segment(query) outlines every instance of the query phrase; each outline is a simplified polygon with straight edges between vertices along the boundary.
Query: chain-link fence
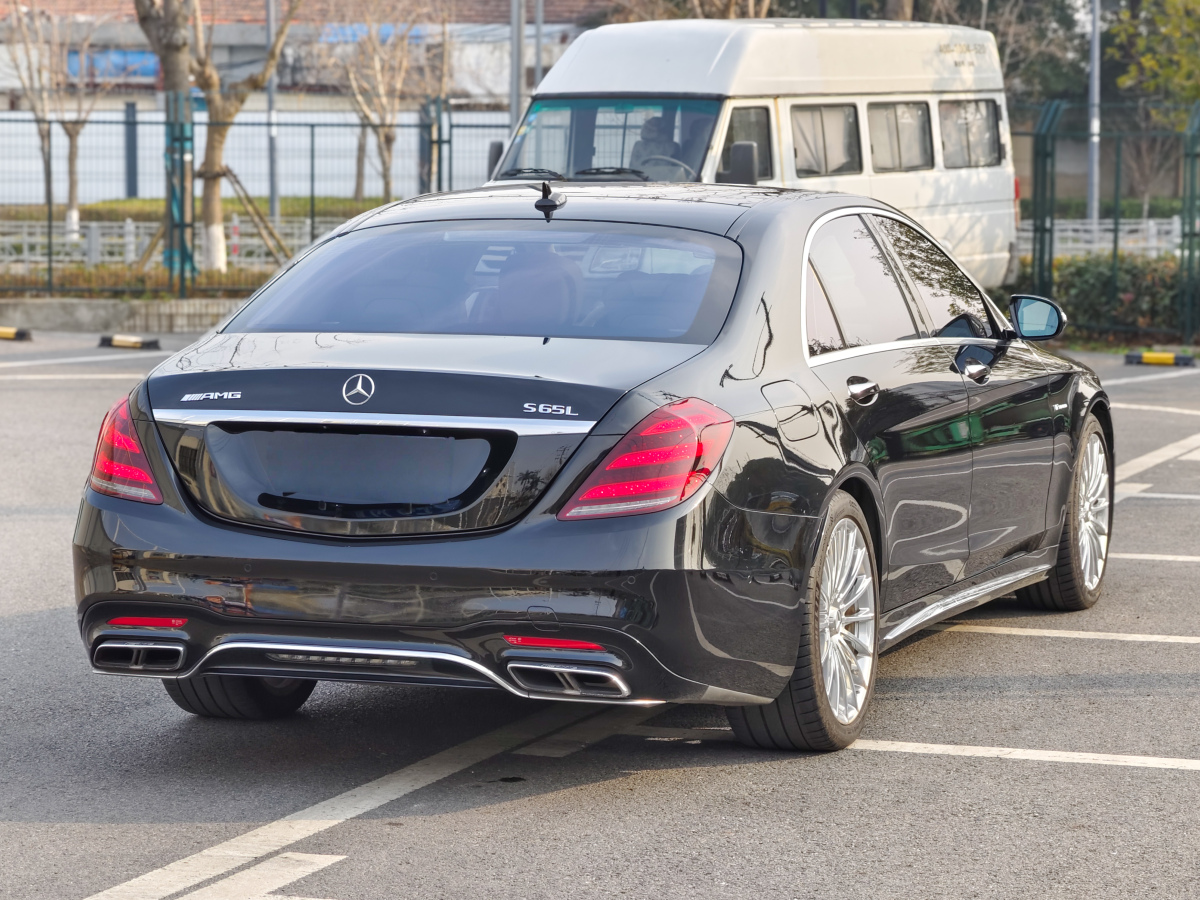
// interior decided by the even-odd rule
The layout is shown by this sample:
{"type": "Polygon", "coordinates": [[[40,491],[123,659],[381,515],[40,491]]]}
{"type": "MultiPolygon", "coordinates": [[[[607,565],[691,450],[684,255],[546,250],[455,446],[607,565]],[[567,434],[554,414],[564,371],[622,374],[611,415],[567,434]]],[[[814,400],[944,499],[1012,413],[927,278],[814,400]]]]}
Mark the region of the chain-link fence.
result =
{"type": "Polygon", "coordinates": [[[507,111],[454,111],[431,106],[432,113],[404,112],[395,125],[388,179],[380,157],[380,134],[362,125],[353,113],[292,113],[272,126],[265,113],[245,112],[230,126],[222,154],[220,230],[205,228],[202,197],[210,127],[203,112],[197,110],[182,142],[162,111],[96,112],[73,145],[59,122],[44,123],[25,113],[0,114],[0,290],[6,294],[243,295],[261,284],[280,263],[347,219],[384,202],[388,182],[394,200],[430,191],[470,188],[486,181],[490,143],[507,139],[509,128],[507,111]],[[163,223],[174,195],[177,219],[188,221],[181,258],[173,248],[178,242],[163,223]],[[172,163],[187,170],[182,181],[185,198],[173,193],[172,163]],[[276,206],[271,206],[272,163],[268,144],[274,135],[276,206]],[[224,254],[208,246],[223,239],[224,254]]]}

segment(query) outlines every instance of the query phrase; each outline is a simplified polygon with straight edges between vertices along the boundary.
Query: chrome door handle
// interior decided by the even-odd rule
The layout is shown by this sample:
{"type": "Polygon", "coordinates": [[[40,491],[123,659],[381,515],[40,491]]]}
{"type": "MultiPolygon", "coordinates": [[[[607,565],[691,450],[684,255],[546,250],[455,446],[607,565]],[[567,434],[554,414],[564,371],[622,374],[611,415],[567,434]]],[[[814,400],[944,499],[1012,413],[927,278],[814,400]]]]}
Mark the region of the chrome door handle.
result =
{"type": "Polygon", "coordinates": [[[962,371],[964,375],[979,384],[984,384],[989,378],[991,371],[990,367],[973,358],[969,358],[964,362],[962,371]]]}
{"type": "Polygon", "coordinates": [[[881,390],[878,384],[861,378],[854,377],[847,380],[847,387],[850,398],[861,406],[869,406],[876,400],[881,390]]]}

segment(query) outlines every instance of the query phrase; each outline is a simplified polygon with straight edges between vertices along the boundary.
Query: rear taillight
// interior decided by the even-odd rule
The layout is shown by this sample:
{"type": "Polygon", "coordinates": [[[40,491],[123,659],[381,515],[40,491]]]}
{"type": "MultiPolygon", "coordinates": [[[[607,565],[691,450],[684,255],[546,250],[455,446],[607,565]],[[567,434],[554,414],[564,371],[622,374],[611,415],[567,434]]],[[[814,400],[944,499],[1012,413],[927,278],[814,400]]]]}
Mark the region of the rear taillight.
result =
{"type": "Polygon", "coordinates": [[[140,502],[158,504],[164,501],[146,461],[134,428],[127,398],[113,406],[105,417],[100,432],[89,482],[92,489],[100,493],[140,502]]]}
{"type": "Polygon", "coordinates": [[[715,469],[729,442],[734,426],[732,418],[722,410],[704,401],[692,398],[666,405],[647,416],[612,449],[558,514],[560,520],[641,514],[668,508],[685,500],[696,492],[715,469]]]}

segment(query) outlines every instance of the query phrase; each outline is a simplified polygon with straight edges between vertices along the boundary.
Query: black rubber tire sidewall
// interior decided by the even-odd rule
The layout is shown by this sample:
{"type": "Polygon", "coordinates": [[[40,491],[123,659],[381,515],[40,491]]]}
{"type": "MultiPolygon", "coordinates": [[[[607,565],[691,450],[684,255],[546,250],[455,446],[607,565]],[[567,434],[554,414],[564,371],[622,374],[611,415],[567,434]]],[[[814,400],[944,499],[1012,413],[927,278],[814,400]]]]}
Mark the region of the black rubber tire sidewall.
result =
{"type": "Polygon", "coordinates": [[[277,718],[292,714],[303,705],[314,690],[317,682],[311,679],[288,679],[281,685],[278,680],[252,676],[203,675],[184,678],[163,680],[164,687],[171,698],[179,707],[192,714],[205,717],[256,720],[277,718]]]}

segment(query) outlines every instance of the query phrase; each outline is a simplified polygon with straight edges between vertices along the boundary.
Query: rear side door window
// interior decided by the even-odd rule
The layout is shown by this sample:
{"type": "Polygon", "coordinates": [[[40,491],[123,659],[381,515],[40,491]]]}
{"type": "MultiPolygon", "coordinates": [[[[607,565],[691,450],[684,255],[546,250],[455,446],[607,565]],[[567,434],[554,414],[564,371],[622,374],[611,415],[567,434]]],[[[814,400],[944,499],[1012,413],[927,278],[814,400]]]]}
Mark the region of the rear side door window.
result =
{"type": "Polygon", "coordinates": [[[857,174],[862,172],[862,167],[857,112],[853,105],[830,106],[795,106],[791,108],[791,119],[796,175],[801,177],[824,175],[857,174]]]}
{"type": "Polygon", "coordinates": [[[858,347],[914,339],[922,336],[903,293],[899,279],[864,219],[856,215],[838,217],[822,226],[815,237],[810,252],[811,264],[828,300],[846,347],[858,347]]]}
{"type": "Polygon", "coordinates": [[[868,105],[868,116],[873,170],[878,173],[929,169],[933,168],[933,155],[929,108],[925,102],[906,102],[902,103],[877,103],[868,105]]]}
{"type": "Polygon", "coordinates": [[[987,167],[999,165],[1002,160],[999,126],[998,104],[991,100],[959,100],[939,102],[939,117],[945,168],[987,167]]]}
{"type": "Polygon", "coordinates": [[[932,336],[952,338],[993,338],[995,331],[983,297],[968,276],[932,241],[908,224],[886,216],[872,216],[876,227],[886,239],[924,306],[932,336]]]}
{"type": "Polygon", "coordinates": [[[732,147],[734,143],[747,141],[756,143],[758,147],[758,179],[763,180],[773,179],[773,168],[770,114],[769,107],[737,107],[731,110],[730,117],[720,161],[720,172],[729,173],[732,147]]]}
{"type": "Polygon", "coordinates": [[[811,357],[845,348],[846,344],[823,287],[810,262],[806,272],[806,319],[805,323],[808,351],[811,357]]]}

